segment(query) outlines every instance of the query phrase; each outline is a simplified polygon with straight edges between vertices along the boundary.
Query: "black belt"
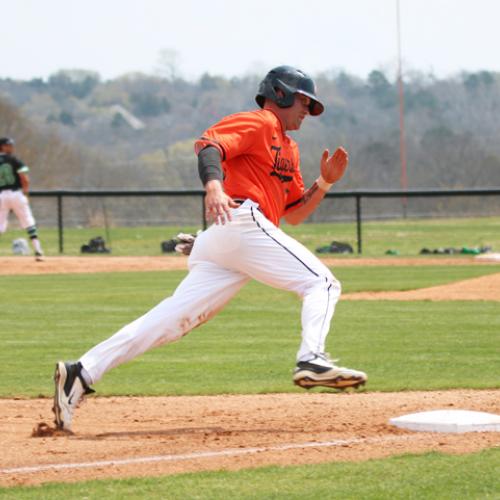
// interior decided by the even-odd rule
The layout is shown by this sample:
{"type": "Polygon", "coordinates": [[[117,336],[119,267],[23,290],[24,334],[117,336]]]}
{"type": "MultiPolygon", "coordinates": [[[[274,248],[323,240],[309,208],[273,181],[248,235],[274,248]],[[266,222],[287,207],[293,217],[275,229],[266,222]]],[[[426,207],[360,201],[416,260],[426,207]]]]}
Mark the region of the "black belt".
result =
{"type": "MultiPolygon", "coordinates": [[[[233,199],[233,201],[240,205],[244,203],[247,200],[239,199],[233,199]]],[[[263,213],[261,209],[259,208],[261,207],[257,207],[257,210],[261,212],[262,213],[263,213]]]]}

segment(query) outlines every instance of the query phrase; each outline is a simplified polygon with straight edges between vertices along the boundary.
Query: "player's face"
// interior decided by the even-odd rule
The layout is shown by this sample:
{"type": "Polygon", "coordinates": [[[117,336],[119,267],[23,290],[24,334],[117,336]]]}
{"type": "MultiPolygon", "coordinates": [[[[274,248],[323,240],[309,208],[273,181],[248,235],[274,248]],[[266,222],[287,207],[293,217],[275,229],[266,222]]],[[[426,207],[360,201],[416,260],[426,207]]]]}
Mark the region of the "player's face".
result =
{"type": "Polygon", "coordinates": [[[12,154],[14,149],[14,146],[11,144],[4,144],[1,148],[0,147],[1,151],[7,154],[12,154]]]}
{"type": "Polygon", "coordinates": [[[311,99],[304,95],[297,93],[295,95],[294,104],[288,108],[284,108],[285,114],[285,128],[288,130],[296,130],[300,129],[303,119],[304,121],[305,116],[309,114],[309,107],[311,103],[311,99]]]}

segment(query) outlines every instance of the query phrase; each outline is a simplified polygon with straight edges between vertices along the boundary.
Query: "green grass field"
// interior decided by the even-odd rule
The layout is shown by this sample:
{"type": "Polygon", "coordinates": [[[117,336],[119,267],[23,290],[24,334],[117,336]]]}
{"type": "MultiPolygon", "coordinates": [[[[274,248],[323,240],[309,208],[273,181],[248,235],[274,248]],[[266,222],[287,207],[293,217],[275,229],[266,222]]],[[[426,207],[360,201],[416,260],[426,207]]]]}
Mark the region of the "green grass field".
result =
{"type": "MultiPolygon", "coordinates": [[[[500,216],[463,219],[401,219],[389,221],[369,221],[362,224],[363,256],[383,256],[387,250],[396,250],[401,256],[416,256],[424,246],[431,249],[451,247],[455,248],[491,246],[495,251],[500,251],[500,216]]],[[[102,236],[107,240],[113,255],[161,255],[160,243],[171,238],[179,232],[195,232],[199,227],[192,226],[176,227],[166,226],[164,227],[110,227],[108,236],[102,227],[76,229],[67,227],[64,232],[64,250],[66,255],[79,255],[81,245],[88,242],[91,237],[102,236]]],[[[325,223],[321,224],[304,224],[297,226],[283,225],[284,230],[312,250],[329,244],[333,240],[347,242],[357,251],[356,227],[355,223],[325,223]]],[[[56,229],[41,227],[40,237],[48,255],[57,255],[59,251],[58,233],[56,229]]],[[[12,255],[11,244],[13,239],[27,236],[24,232],[17,229],[11,229],[0,237],[0,256],[12,255]]]]}
{"type": "MultiPolygon", "coordinates": [[[[338,304],[328,344],[332,356],[341,358],[342,362],[367,371],[370,376],[369,390],[385,391],[463,387],[499,387],[496,350],[500,337],[500,304],[493,302],[452,302],[342,301],[338,304]],[[477,367],[488,367],[478,378],[477,367]]],[[[0,363],[4,368],[0,383],[0,397],[50,395],[52,391],[51,373],[56,359],[77,359],[88,349],[149,309],[172,292],[185,273],[175,272],[114,273],[65,275],[3,276],[0,297],[2,305],[0,363]]],[[[192,332],[181,341],[152,351],[110,372],[97,387],[100,395],[121,394],[201,394],[287,392],[299,390],[289,382],[300,337],[300,301],[293,295],[252,282],[246,286],[216,318],[192,332]]],[[[366,290],[399,290],[429,286],[500,271],[500,266],[483,266],[338,268],[335,272],[344,285],[344,292],[366,290]]]]}
{"type": "Polygon", "coordinates": [[[371,460],[360,463],[329,463],[296,467],[270,467],[232,472],[223,471],[183,474],[158,478],[92,481],[73,484],[50,484],[39,487],[0,489],[0,497],[6,499],[65,499],[70,498],[105,499],[189,499],[218,500],[222,498],[247,499],[343,499],[363,500],[388,499],[412,499],[453,500],[465,498],[472,500],[498,499],[500,495],[498,479],[498,467],[500,452],[499,448],[468,455],[454,456],[435,453],[420,455],[404,455],[382,460],[371,460]]]}

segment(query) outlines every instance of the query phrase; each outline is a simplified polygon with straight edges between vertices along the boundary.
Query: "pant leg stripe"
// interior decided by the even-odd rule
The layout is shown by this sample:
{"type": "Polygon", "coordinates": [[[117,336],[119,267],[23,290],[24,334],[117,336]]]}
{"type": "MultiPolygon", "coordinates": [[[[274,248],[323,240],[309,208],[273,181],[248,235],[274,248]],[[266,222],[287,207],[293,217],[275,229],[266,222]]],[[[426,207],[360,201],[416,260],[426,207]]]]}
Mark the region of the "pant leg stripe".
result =
{"type": "Polygon", "coordinates": [[[319,277],[320,276],[288,248],[273,237],[262,227],[256,219],[254,215],[254,211],[252,206],[251,211],[252,217],[257,226],[258,227],[270,238],[281,247],[297,260],[307,269],[313,274],[317,277],[319,277]]]}
{"type": "MultiPolygon", "coordinates": [[[[321,330],[322,332],[324,329],[324,327],[328,312],[330,300],[330,292],[332,285],[331,283],[328,287],[327,292],[327,303],[325,313],[323,319],[321,330]]],[[[322,334],[320,341],[321,339],[321,341],[317,348],[318,352],[321,348],[321,346],[324,342],[327,335],[323,336],[322,334]]]]}

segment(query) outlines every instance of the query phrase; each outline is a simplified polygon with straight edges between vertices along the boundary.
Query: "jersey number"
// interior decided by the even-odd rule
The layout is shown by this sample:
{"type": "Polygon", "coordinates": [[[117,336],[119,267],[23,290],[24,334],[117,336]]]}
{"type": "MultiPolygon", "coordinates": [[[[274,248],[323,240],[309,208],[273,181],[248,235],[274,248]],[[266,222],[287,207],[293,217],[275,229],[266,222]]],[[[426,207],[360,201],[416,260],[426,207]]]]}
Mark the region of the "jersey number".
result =
{"type": "Polygon", "coordinates": [[[12,167],[10,164],[6,163],[0,165],[0,187],[15,185],[15,178],[12,167]]]}

